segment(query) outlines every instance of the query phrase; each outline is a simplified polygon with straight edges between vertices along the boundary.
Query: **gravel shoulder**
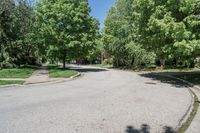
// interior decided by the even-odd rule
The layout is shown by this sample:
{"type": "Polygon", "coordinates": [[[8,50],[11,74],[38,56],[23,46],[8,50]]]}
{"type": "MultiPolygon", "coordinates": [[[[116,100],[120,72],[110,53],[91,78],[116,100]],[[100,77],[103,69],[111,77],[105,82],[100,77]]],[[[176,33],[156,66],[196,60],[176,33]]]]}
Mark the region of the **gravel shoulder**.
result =
{"type": "Polygon", "coordinates": [[[37,86],[9,87],[0,89],[0,132],[7,133],[38,133],[65,133],[67,132],[74,133],[80,132],[85,133],[136,133],[143,131],[148,131],[154,133],[160,133],[169,131],[176,127],[180,120],[188,109],[191,103],[191,96],[188,90],[185,86],[168,83],[158,80],[143,76],[139,73],[127,72],[116,70],[99,69],[92,67],[85,67],[79,66],[75,68],[80,72],[84,73],[84,76],[76,80],[60,83],[37,86]]]}

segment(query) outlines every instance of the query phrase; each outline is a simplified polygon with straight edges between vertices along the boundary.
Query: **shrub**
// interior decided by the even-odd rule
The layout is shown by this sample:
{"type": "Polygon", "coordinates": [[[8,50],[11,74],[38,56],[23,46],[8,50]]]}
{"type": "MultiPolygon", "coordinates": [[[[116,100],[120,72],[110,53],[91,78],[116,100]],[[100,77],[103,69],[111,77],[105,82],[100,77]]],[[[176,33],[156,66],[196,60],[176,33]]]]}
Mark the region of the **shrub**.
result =
{"type": "Polygon", "coordinates": [[[105,59],[102,63],[104,65],[112,65],[113,63],[113,58],[107,58],[109,59],[105,59]]]}

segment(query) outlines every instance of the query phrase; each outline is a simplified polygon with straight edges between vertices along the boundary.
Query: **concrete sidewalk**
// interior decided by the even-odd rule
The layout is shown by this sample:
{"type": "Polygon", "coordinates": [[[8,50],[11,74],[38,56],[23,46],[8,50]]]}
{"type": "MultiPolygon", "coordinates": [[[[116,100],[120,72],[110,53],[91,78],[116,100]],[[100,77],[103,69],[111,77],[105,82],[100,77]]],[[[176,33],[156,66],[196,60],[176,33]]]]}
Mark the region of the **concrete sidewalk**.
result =
{"type": "Polygon", "coordinates": [[[33,76],[31,76],[27,79],[26,80],[25,84],[33,84],[38,83],[49,82],[53,80],[54,79],[49,78],[48,73],[48,69],[47,71],[46,67],[42,67],[41,69],[35,71],[32,75],[33,76]]]}

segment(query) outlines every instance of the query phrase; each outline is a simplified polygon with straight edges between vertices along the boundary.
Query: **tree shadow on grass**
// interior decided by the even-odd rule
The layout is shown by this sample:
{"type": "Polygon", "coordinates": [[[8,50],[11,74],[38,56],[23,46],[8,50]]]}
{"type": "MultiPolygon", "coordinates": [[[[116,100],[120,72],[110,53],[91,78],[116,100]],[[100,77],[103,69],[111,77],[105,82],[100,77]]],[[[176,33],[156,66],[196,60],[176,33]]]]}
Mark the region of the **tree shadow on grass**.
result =
{"type": "Polygon", "coordinates": [[[174,86],[178,88],[187,87],[188,85],[178,80],[168,77],[163,74],[153,73],[147,73],[143,74],[138,74],[141,76],[147,78],[149,78],[155,81],[160,81],[161,83],[172,84],[170,85],[174,86]]]}
{"type": "Polygon", "coordinates": [[[158,73],[156,74],[165,75],[170,75],[174,77],[182,79],[190,82],[194,84],[195,85],[200,85],[200,72],[198,71],[194,71],[190,72],[166,72],[158,73]]]}
{"type": "MultiPolygon", "coordinates": [[[[140,128],[141,129],[137,129],[132,126],[127,126],[125,132],[128,133],[151,133],[150,128],[150,126],[146,124],[142,124],[140,128]]],[[[172,127],[166,126],[164,127],[163,128],[163,132],[161,133],[175,133],[175,132],[172,127]]]]}

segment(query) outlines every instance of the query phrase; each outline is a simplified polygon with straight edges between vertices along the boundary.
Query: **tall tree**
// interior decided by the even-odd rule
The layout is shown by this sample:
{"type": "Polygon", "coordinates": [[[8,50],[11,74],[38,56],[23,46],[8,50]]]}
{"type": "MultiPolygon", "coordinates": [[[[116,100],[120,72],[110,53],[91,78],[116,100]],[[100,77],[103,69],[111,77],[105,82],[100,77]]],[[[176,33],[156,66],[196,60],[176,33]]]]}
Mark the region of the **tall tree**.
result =
{"type": "Polygon", "coordinates": [[[127,64],[127,55],[126,44],[127,44],[133,40],[132,36],[133,24],[132,16],[131,15],[133,11],[132,6],[133,0],[117,0],[115,4],[109,11],[107,15],[107,17],[105,21],[104,35],[103,39],[105,44],[108,51],[110,53],[114,56],[114,64],[115,66],[119,66],[127,64]]]}
{"type": "Polygon", "coordinates": [[[135,31],[138,39],[139,38],[138,42],[143,45],[146,49],[155,51],[158,57],[163,65],[166,59],[175,59],[177,63],[178,61],[183,63],[185,59],[191,58],[193,54],[191,49],[190,40],[194,40],[190,37],[192,37],[193,31],[189,30],[185,20],[189,15],[190,17],[191,12],[194,8],[195,4],[198,0],[184,0],[186,1],[179,0],[175,1],[171,0],[146,0],[142,1],[136,0],[133,4],[134,9],[133,16],[135,19],[135,23],[136,27],[135,31]],[[180,53],[179,52],[181,48],[182,52],[183,50],[190,51],[188,54],[180,53]]]}
{"type": "Polygon", "coordinates": [[[3,0],[1,1],[0,2],[0,53],[1,51],[0,60],[1,58],[0,64],[0,68],[4,67],[3,66],[4,61],[6,57],[5,58],[6,49],[8,48],[9,42],[10,42],[12,37],[13,17],[13,9],[15,8],[14,1],[12,0],[3,0]]]}
{"type": "Polygon", "coordinates": [[[37,33],[34,33],[35,28],[34,26],[35,16],[34,9],[29,2],[30,1],[24,0],[18,0],[18,2],[15,7],[14,12],[14,16],[15,16],[14,20],[14,24],[13,33],[15,33],[13,37],[13,41],[11,45],[10,52],[9,52],[11,57],[13,58],[13,63],[18,64],[16,65],[27,64],[35,64],[37,60],[37,50],[38,52],[37,45],[35,39],[37,33]]]}
{"type": "Polygon", "coordinates": [[[35,21],[34,9],[31,5],[28,0],[20,0],[16,1],[12,0],[2,0],[0,3],[0,12],[1,10],[0,16],[1,14],[0,21],[0,31],[1,41],[0,39],[1,47],[1,63],[6,64],[17,65],[19,66],[23,64],[35,64],[38,57],[36,57],[38,49],[36,44],[35,41],[36,34],[34,32],[35,28],[34,27],[34,19],[35,21]]]}
{"type": "Polygon", "coordinates": [[[37,19],[39,22],[41,26],[41,30],[45,38],[45,43],[49,45],[50,49],[48,50],[52,50],[57,51],[57,54],[52,54],[63,61],[63,68],[65,68],[65,64],[67,57],[71,59],[75,59],[83,57],[87,55],[90,49],[94,47],[96,38],[98,33],[98,21],[92,17],[90,15],[90,8],[88,4],[87,0],[58,0],[54,1],[50,0],[41,0],[37,5],[36,9],[37,19]]]}
{"type": "Polygon", "coordinates": [[[140,46],[139,47],[138,39],[135,34],[137,29],[135,26],[136,18],[134,18],[132,13],[134,12],[133,4],[136,0],[117,0],[115,4],[109,11],[105,22],[104,35],[103,39],[107,49],[110,54],[113,55],[113,62],[115,66],[133,66],[135,67],[140,66],[145,63],[146,57],[143,56],[147,55],[149,56],[154,54],[148,53],[145,49],[140,46]]]}
{"type": "Polygon", "coordinates": [[[145,57],[139,56],[135,56],[142,51],[146,51],[146,54],[153,57],[156,57],[151,53],[154,52],[158,60],[164,65],[166,60],[172,64],[172,62],[176,62],[176,65],[181,64],[184,66],[192,66],[193,59],[198,55],[199,47],[199,15],[199,0],[133,0],[117,0],[115,5],[111,8],[107,15],[107,18],[105,22],[104,37],[104,42],[109,52],[113,55],[114,59],[115,66],[124,66],[136,64],[140,60],[145,57]]]}

